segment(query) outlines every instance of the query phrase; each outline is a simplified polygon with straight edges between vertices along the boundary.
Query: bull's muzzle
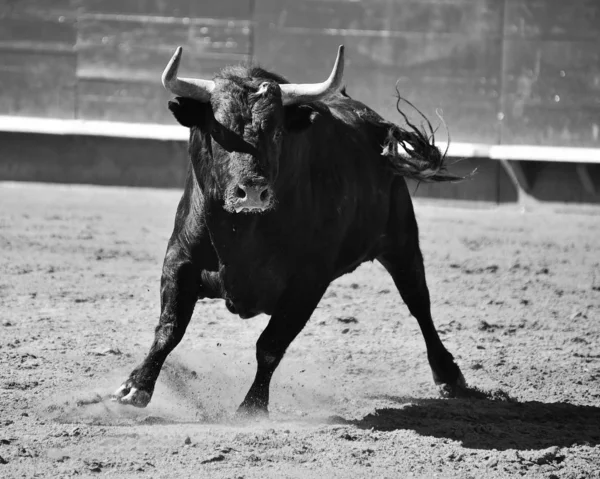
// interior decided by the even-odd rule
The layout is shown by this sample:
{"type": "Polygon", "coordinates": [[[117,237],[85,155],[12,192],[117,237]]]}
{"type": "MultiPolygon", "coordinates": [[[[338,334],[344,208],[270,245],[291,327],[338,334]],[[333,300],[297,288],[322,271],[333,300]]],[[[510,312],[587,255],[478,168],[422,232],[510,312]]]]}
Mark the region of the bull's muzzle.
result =
{"type": "Polygon", "coordinates": [[[270,188],[264,185],[247,185],[239,184],[236,189],[235,193],[235,197],[231,205],[232,209],[237,213],[264,212],[272,207],[273,199],[273,195],[270,188]]]}

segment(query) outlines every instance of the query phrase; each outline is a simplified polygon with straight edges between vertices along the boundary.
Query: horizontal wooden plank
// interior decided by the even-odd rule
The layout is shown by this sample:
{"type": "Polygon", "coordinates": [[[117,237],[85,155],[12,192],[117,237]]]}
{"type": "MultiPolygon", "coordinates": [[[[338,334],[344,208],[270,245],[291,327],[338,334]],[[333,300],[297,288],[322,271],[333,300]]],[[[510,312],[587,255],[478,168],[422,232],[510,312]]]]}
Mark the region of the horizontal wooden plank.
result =
{"type": "MultiPolygon", "coordinates": [[[[125,44],[117,45],[90,45],[80,48],[78,52],[78,65],[77,74],[79,78],[117,79],[135,81],[143,81],[154,84],[160,84],[160,77],[166,65],[174,52],[174,48],[158,48],[135,47],[125,44]]],[[[184,54],[180,71],[182,76],[191,76],[205,78],[211,78],[225,66],[242,62],[248,58],[244,55],[202,54],[194,53],[192,48],[184,46],[184,54]]]]}
{"type": "Polygon", "coordinates": [[[3,180],[16,181],[41,181],[66,184],[73,183],[179,188],[183,187],[189,162],[185,143],[131,139],[82,136],[61,137],[48,135],[14,134],[3,134],[0,140],[0,176],[3,180]]]}
{"type": "Polygon", "coordinates": [[[76,40],[75,22],[71,21],[56,21],[33,18],[22,18],[0,17],[0,47],[7,48],[14,46],[21,49],[44,50],[73,50],[76,40]]]}
{"type": "Polygon", "coordinates": [[[253,18],[253,11],[255,0],[227,0],[205,1],[196,1],[192,0],[191,5],[191,17],[196,18],[219,18],[242,19],[249,20],[253,18]]]}
{"type": "Polygon", "coordinates": [[[270,23],[280,28],[295,28],[316,31],[328,29],[336,30],[367,31],[449,33],[464,32],[468,31],[479,34],[497,36],[501,34],[503,13],[502,2],[495,0],[482,0],[475,2],[467,0],[400,0],[396,1],[382,0],[371,0],[359,2],[344,0],[256,0],[256,12],[255,17],[259,23],[270,23]]]}
{"type": "Polygon", "coordinates": [[[250,54],[250,27],[244,22],[218,22],[197,20],[193,24],[187,23],[152,23],[128,20],[120,20],[96,18],[88,18],[78,23],[78,49],[83,50],[89,47],[105,46],[109,48],[116,46],[121,48],[138,47],[160,49],[172,51],[179,45],[188,45],[196,55],[201,55],[206,53],[213,54],[233,55],[238,54],[250,54]]]}
{"type": "Polygon", "coordinates": [[[174,96],[167,92],[158,81],[154,84],[149,84],[142,82],[101,81],[92,79],[80,79],[78,89],[77,99],[78,111],[77,117],[81,119],[121,121],[147,123],[174,124],[175,121],[167,108],[167,101],[174,96]]]}
{"type": "Polygon", "coordinates": [[[78,48],[85,48],[89,46],[105,46],[109,47],[122,44],[133,46],[148,46],[157,48],[163,46],[168,46],[172,47],[186,42],[189,36],[190,26],[184,24],[148,23],[139,21],[108,19],[87,17],[79,21],[77,35],[78,48]]]}
{"type": "Polygon", "coordinates": [[[33,52],[27,52],[4,50],[0,50],[0,72],[13,73],[22,75],[22,81],[30,81],[32,85],[42,85],[44,81],[49,81],[61,85],[74,86],[75,82],[75,64],[76,56],[74,52],[68,53],[60,53],[52,54],[46,53],[40,54],[33,52]]]}
{"type": "MultiPolygon", "coordinates": [[[[588,192],[582,184],[575,168],[571,165],[567,164],[556,164],[550,165],[542,163],[526,163],[521,165],[528,172],[533,179],[529,193],[536,199],[542,201],[546,201],[559,202],[564,204],[572,202],[598,204],[599,195],[588,192]]],[[[600,185],[600,165],[590,165],[590,172],[595,183],[600,185]]]]}
{"type": "Polygon", "coordinates": [[[48,117],[69,118],[74,118],[75,80],[76,58],[74,53],[40,53],[21,51],[0,50],[0,84],[2,88],[0,96],[0,113],[7,114],[48,117]]]}
{"type": "Polygon", "coordinates": [[[105,13],[131,15],[152,15],[163,16],[190,17],[192,0],[171,0],[167,1],[161,0],[80,0],[82,13],[105,13]]]}
{"type": "Polygon", "coordinates": [[[74,19],[77,15],[80,4],[80,0],[54,0],[50,1],[30,0],[2,0],[0,3],[0,18],[13,18],[24,17],[44,19],[58,21],[70,20],[74,19]]]}
{"type": "Polygon", "coordinates": [[[102,13],[126,15],[201,18],[217,18],[250,19],[252,15],[252,0],[227,0],[211,1],[177,0],[166,1],[162,0],[81,0],[83,13],[102,13]]]}
{"type": "Polygon", "coordinates": [[[190,28],[190,35],[188,43],[196,54],[200,54],[203,52],[228,55],[235,54],[249,55],[252,51],[251,40],[251,27],[246,23],[229,22],[226,24],[215,24],[212,22],[206,22],[196,21],[190,28]]]}
{"type": "Polygon", "coordinates": [[[537,39],[572,40],[588,40],[597,41],[600,37],[600,3],[596,0],[573,0],[566,2],[562,0],[506,0],[506,9],[505,36],[537,39]]]}

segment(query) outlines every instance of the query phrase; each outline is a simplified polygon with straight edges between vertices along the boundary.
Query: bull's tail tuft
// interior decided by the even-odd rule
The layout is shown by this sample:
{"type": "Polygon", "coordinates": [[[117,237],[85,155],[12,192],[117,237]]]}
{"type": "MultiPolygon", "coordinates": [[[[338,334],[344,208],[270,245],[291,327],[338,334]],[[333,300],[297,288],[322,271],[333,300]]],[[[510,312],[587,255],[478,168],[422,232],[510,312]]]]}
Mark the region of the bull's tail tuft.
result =
{"type": "Polygon", "coordinates": [[[425,182],[461,181],[472,176],[473,172],[466,176],[458,176],[447,171],[446,158],[447,148],[443,154],[435,144],[434,131],[430,122],[412,103],[401,97],[397,88],[397,110],[402,116],[406,123],[408,130],[393,124],[390,124],[382,153],[390,162],[396,173],[402,176],[425,182]],[[425,121],[430,133],[428,134],[411,123],[406,115],[400,108],[401,101],[415,109],[425,121]]]}

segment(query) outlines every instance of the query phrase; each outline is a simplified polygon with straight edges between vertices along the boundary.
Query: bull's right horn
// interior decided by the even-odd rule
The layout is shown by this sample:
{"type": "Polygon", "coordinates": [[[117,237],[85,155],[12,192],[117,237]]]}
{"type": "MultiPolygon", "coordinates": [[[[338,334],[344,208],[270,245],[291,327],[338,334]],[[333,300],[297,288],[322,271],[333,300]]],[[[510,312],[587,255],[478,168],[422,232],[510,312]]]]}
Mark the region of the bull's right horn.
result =
{"type": "Polygon", "coordinates": [[[203,102],[210,102],[211,94],[215,87],[215,82],[208,80],[189,78],[178,78],[177,74],[182,53],[182,48],[180,45],[167,65],[162,75],[162,82],[165,88],[174,95],[193,99],[203,102]]]}

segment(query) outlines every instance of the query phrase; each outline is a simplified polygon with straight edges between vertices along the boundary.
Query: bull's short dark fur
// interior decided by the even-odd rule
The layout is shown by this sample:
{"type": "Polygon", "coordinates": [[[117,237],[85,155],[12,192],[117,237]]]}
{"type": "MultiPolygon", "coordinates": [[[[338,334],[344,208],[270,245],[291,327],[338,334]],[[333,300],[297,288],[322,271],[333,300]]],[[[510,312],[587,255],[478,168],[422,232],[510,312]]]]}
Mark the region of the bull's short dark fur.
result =
{"type": "Polygon", "coordinates": [[[439,338],[431,319],[429,295],[411,199],[403,175],[421,180],[440,181],[454,178],[444,170],[443,157],[430,139],[413,127],[404,129],[386,121],[362,103],[340,91],[325,100],[307,105],[283,106],[278,85],[286,80],[259,68],[236,67],[225,70],[215,79],[217,86],[208,104],[181,97],[169,102],[169,108],[179,122],[190,129],[189,151],[190,167],[164,262],[161,286],[161,317],[149,354],[132,373],[115,395],[123,402],[143,407],[149,402],[164,360],[182,338],[198,298],[223,298],[229,310],[245,319],[263,312],[271,316],[270,323],[257,341],[257,374],[240,408],[240,412],[267,412],[270,379],[289,345],[304,327],[331,282],[367,261],[377,260],[389,271],[406,305],[421,326],[434,379],[450,395],[465,386],[461,372],[439,338]],[[239,183],[260,182],[269,188],[272,198],[266,211],[259,213],[235,213],[228,205],[239,183]],[[411,145],[404,152],[397,144],[411,145]]]}

